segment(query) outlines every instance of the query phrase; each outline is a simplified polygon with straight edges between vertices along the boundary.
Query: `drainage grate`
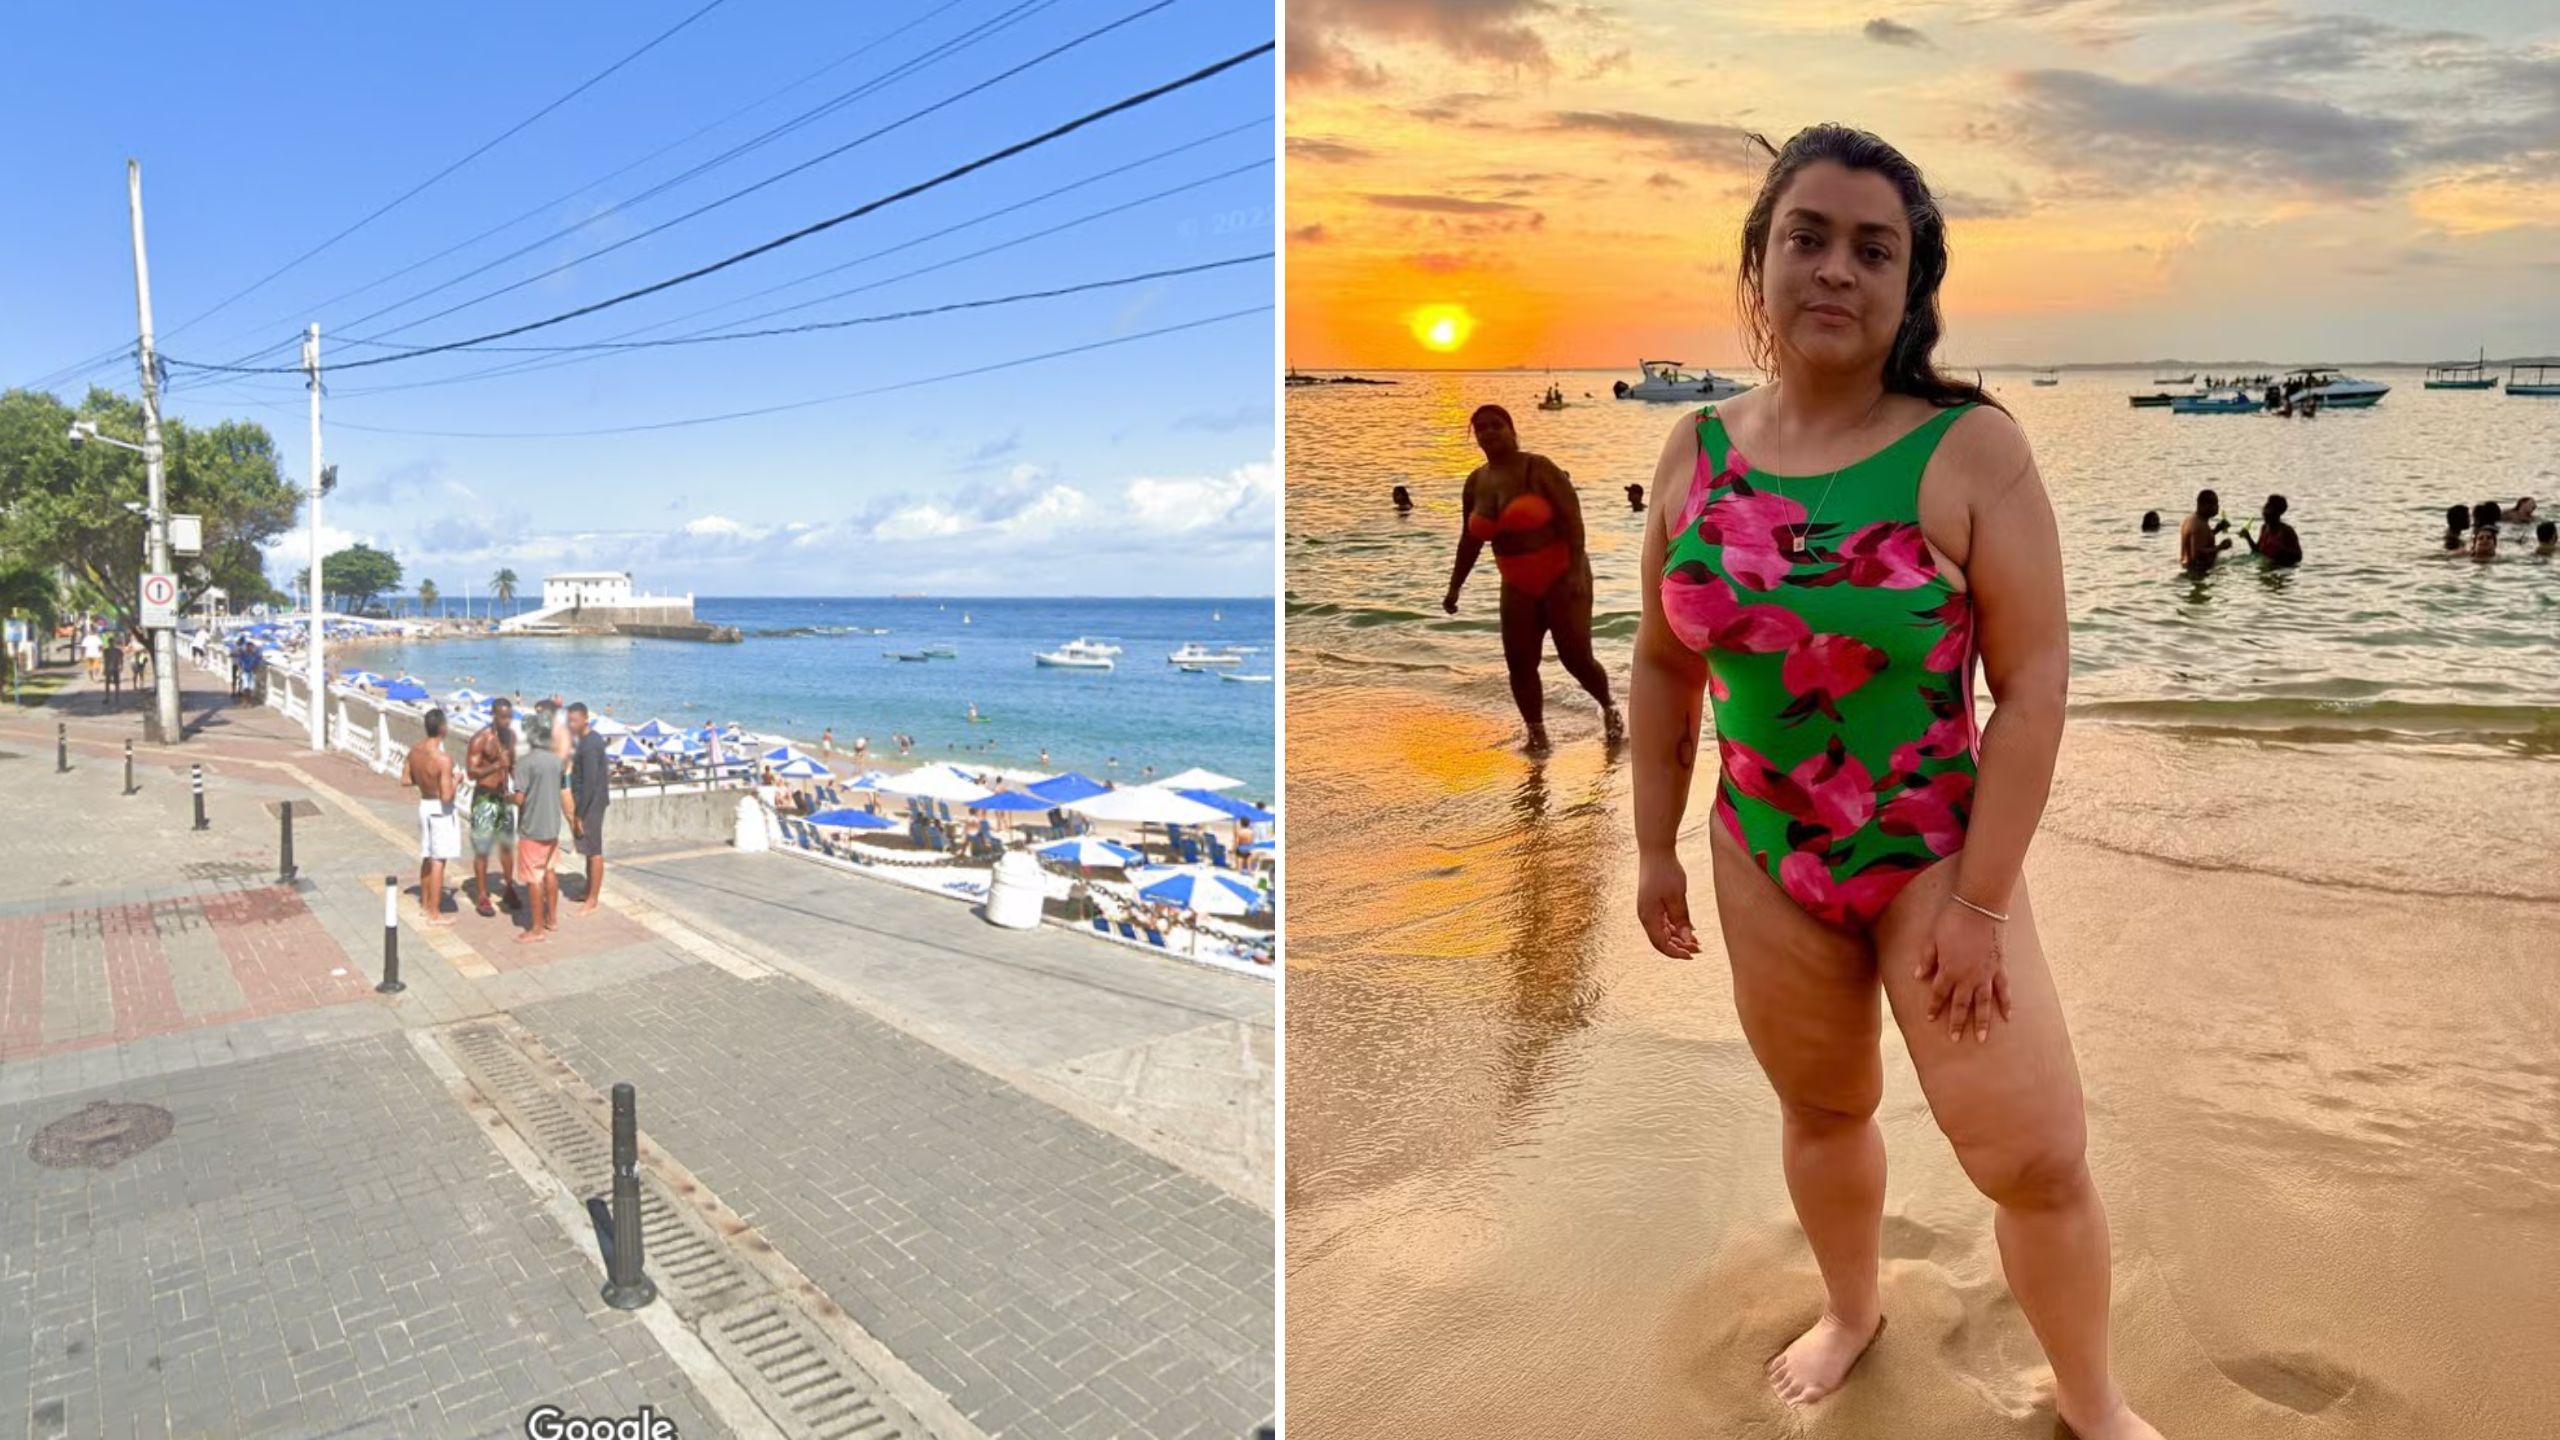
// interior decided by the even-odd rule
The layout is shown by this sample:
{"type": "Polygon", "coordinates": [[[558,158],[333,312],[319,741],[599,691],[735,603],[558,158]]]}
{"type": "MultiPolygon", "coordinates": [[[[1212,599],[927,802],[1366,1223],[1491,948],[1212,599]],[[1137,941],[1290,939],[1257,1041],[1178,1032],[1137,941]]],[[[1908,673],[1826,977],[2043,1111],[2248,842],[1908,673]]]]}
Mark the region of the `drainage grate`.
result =
{"type": "Polygon", "coordinates": [[[29,1156],[37,1165],[58,1169],[109,1169],[168,1138],[175,1126],[170,1111],[148,1104],[95,1101],[74,1113],[43,1127],[29,1147],[29,1156]]]}
{"type": "Polygon", "coordinates": [[[181,874],[187,878],[197,880],[247,879],[271,874],[274,867],[254,862],[230,861],[191,862],[180,867],[181,874]]]}
{"type": "MultiPolygon", "coordinates": [[[[641,1212],[647,1272],[675,1313],[692,1324],[722,1363],[787,1433],[825,1440],[890,1440],[931,1435],[868,1371],[753,1268],[741,1262],[706,1218],[673,1197],[643,1161],[641,1212]]],[[[576,1077],[528,1036],[501,1025],[474,1022],[443,1032],[444,1046],[512,1126],[581,1200],[610,1193],[610,1133],[598,1116],[568,1091],[576,1077]]]]}

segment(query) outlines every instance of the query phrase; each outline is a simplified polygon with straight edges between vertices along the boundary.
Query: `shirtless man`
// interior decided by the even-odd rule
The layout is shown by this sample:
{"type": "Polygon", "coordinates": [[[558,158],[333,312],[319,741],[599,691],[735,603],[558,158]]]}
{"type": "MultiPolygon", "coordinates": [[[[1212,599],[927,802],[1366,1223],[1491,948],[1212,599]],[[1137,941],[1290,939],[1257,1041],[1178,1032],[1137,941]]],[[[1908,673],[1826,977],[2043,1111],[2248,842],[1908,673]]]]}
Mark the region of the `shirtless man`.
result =
{"type": "Polygon", "coordinates": [[[2227,538],[2220,538],[2228,523],[2220,519],[2218,495],[2213,489],[2199,491],[2195,511],[2183,520],[2180,529],[2180,556],[2182,567],[2191,573],[2200,575],[2213,569],[2221,551],[2229,549],[2233,542],[2227,538]]]}
{"type": "Polygon", "coordinates": [[[457,774],[443,743],[447,720],[442,708],[434,708],[424,716],[425,738],[409,749],[402,782],[418,789],[421,855],[419,896],[425,924],[435,928],[453,924],[442,916],[444,897],[444,870],[446,862],[459,857],[460,818],[456,808],[457,774]]]}
{"type": "Polygon", "coordinates": [[[472,782],[470,823],[474,856],[473,876],[475,908],[483,917],[496,914],[488,895],[487,868],[491,850],[498,852],[502,880],[506,883],[505,906],[511,911],[518,909],[516,840],[517,816],[509,794],[515,755],[512,702],[504,696],[491,701],[491,723],[474,737],[464,760],[472,782]]]}

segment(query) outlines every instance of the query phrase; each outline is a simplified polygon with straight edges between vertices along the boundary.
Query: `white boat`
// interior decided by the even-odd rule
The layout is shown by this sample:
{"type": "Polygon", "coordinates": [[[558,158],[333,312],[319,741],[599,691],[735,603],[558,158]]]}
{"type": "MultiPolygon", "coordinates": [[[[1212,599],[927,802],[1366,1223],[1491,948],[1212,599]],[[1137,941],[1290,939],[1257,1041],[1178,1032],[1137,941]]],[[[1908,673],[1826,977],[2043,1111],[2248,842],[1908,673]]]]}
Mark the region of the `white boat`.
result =
{"type": "Polygon", "coordinates": [[[2057,386],[2060,382],[2060,376],[2051,370],[2043,370],[2035,373],[2032,378],[2032,384],[2039,387],[2050,386],[2057,386]]]}
{"type": "Polygon", "coordinates": [[[2390,390],[2388,385],[2345,375],[2331,367],[2312,367],[2291,372],[2283,383],[2292,390],[2291,398],[2298,405],[2303,399],[2316,396],[2324,409],[2373,406],[2390,390]]]}
{"type": "Polygon", "coordinates": [[[2257,413],[2264,408],[2260,400],[2241,389],[2223,387],[2194,394],[2173,397],[2170,408],[2177,414],[2257,413]]]}
{"type": "Polygon", "coordinates": [[[1719,376],[1708,369],[1692,374],[1682,369],[1682,362],[1671,360],[1641,360],[1639,365],[1644,378],[1632,385],[1622,380],[1612,388],[1619,399],[1677,402],[1713,401],[1731,397],[1752,388],[1749,384],[1719,376]]]}
{"type": "Polygon", "coordinates": [[[1115,669],[1115,662],[1111,657],[1077,650],[1071,645],[1049,652],[1034,652],[1035,664],[1041,667],[1110,670],[1115,669]]]}
{"type": "Polygon", "coordinates": [[[1059,648],[1064,651],[1104,656],[1118,656],[1124,652],[1121,646],[1088,637],[1078,637],[1059,648]]]}
{"type": "Polygon", "coordinates": [[[1271,683],[1273,678],[1270,674],[1256,675],[1222,673],[1217,677],[1222,681],[1236,683],[1271,683]]]}
{"type": "Polygon", "coordinates": [[[1168,662],[1180,666],[1229,666],[1242,664],[1243,655],[1220,650],[1213,650],[1194,641],[1185,645],[1168,656],[1168,662]]]}

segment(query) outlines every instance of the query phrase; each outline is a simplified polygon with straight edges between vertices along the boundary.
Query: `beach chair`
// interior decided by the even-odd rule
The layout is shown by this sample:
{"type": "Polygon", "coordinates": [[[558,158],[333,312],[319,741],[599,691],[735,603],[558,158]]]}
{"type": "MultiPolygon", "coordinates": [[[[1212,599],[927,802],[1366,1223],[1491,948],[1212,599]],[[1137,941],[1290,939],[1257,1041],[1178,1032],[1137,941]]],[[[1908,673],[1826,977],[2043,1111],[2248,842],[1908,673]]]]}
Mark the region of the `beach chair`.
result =
{"type": "Polygon", "coordinates": [[[1152,926],[1145,928],[1144,934],[1147,940],[1153,947],[1161,949],[1169,948],[1162,934],[1152,926]]]}
{"type": "Polygon", "coordinates": [[[1203,833],[1207,845],[1211,863],[1221,869],[1232,868],[1231,860],[1224,846],[1215,835],[1203,833]]]}
{"type": "Polygon", "coordinates": [[[1195,865],[1203,863],[1198,843],[1189,837],[1180,837],[1176,842],[1177,851],[1183,863],[1195,865]]]}
{"type": "Polygon", "coordinates": [[[1091,927],[1099,933],[1107,936],[1111,933],[1109,922],[1103,917],[1097,914],[1090,919],[1091,927]]]}
{"type": "Polygon", "coordinates": [[[1139,938],[1129,921],[1124,919],[1116,922],[1119,934],[1124,938],[1134,942],[1139,938]]]}

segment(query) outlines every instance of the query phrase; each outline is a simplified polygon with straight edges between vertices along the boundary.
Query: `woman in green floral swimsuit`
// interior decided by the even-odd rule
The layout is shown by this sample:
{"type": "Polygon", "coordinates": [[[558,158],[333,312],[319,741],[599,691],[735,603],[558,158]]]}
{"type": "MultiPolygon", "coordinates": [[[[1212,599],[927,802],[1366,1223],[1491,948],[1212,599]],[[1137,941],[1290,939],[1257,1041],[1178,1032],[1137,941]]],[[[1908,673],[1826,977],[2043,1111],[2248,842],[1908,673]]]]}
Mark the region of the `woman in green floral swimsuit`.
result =
{"type": "Polygon", "coordinates": [[[2069,645],[2055,521],[2023,435],[2002,409],[1934,369],[1946,226],[1915,166],[1876,136],[1827,124],[1800,132],[1775,158],[1744,228],[1739,281],[1744,321],[1772,383],[1679,421],[1656,470],[1631,710],[1641,919],[1655,948],[1675,958],[1699,954],[1677,842],[1703,739],[1701,696],[1713,696],[1716,796],[1707,830],[1717,907],[1743,1030],[1780,1098],[1786,1180],[1827,1292],[1822,1316],[1768,1363],[1772,1386],[1791,1403],[1812,1403],[1838,1387],[1884,1326],[1878,1290],[1885,1154],[1874,1116],[1882,1090],[1880,993],[1901,1028],[1934,1117],[1976,1185],[1993,1203],[2003,1270],[2055,1371],[2057,1409],[2082,1440],[2158,1440],[2127,1404],[2110,1371],[2108,1222],[2085,1163],[2083,1105],[2070,1042],[2019,872],[2044,804],[2062,727],[2069,645]],[[1998,707],[1977,729],[1972,690],[1978,662],[1998,707]]]}

